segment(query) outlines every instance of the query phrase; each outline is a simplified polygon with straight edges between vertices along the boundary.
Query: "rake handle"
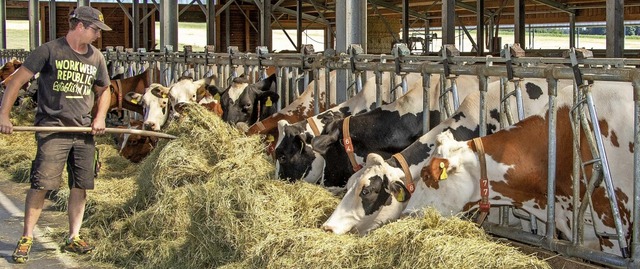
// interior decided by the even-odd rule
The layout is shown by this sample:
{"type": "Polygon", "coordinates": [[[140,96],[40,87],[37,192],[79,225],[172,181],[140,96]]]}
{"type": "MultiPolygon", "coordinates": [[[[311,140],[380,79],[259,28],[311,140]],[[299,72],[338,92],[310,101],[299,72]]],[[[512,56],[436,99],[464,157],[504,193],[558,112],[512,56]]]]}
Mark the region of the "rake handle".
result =
{"type": "MultiPolygon", "coordinates": [[[[87,133],[92,131],[92,127],[71,127],[49,126],[14,126],[13,131],[40,132],[64,132],[83,133],[87,133]]],[[[133,129],[115,128],[105,128],[106,133],[133,134],[137,134],[147,136],[153,136],[161,138],[176,139],[177,137],[172,135],[159,132],[144,130],[133,129]]]]}

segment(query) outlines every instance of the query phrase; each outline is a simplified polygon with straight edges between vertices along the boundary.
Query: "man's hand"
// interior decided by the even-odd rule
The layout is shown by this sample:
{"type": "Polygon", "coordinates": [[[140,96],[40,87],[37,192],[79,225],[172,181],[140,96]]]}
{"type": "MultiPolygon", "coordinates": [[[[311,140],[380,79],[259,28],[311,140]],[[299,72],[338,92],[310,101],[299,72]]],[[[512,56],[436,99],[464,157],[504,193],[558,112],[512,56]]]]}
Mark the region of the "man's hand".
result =
{"type": "Polygon", "coordinates": [[[11,134],[13,131],[13,125],[8,116],[6,116],[0,115],[0,133],[7,134],[11,134]]]}
{"type": "Polygon", "coordinates": [[[105,119],[97,118],[95,119],[94,119],[91,125],[92,130],[91,133],[93,135],[100,135],[105,134],[105,129],[106,125],[105,123],[105,119]]]}

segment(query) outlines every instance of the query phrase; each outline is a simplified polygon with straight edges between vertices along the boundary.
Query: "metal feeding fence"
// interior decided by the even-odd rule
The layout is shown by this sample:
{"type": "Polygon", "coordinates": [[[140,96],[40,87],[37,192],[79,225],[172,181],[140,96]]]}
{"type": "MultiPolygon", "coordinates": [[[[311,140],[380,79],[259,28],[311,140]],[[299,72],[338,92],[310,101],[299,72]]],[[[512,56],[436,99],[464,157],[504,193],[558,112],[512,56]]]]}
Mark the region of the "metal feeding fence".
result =
{"type": "MultiPolygon", "coordinates": [[[[309,83],[313,77],[318,78],[321,72],[325,72],[326,86],[336,82],[336,100],[345,100],[361,90],[367,72],[373,72],[377,86],[377,105],[381,105],[382,73],[387,72],[400,76],[400,81],[391,80],[390,85],[396,96],[407,91],[406,75],[410,73],[421,73],[423,81],[423,109],[429,111],[430,97],[428,93],[431,74],[441,74],[440,96],[451,95],[453,102],[448,102],[449,98],[441,98],[439,109],[449,116],[458,106],[456,78],[463,75],[477,76],[479,80],[480,102],[480,136],[486,135],[486,98],[488,79],[497,76],[502,82],[502,101],[512,98],[516,99],[518,116],[510,115],[507,103],[501,106],[503,124],[510,125],[524,117],[521,95],[521,81],[526,78],[542,78],[548,81],[549,107],[549,171],[556,171],[556,101],[558,80],[573,80],[576,99],[572,124],[574,132],[579,132],[581,127],[589,135],[596,158],[592,177],[587,183],[587,195],[581,198],[574,194],[573,223],[581,223],[589,207],[590,193],[596,185],[604,184],[610,203],[616,234],[602,235],[617,239],[622,256],[596,251],[582,246],[583,230],[573,228],[572,242],[556,238],[555,216],[555,172],[548,173],[547,220],[543,235],[507,227],[506,223],[486,223],[482,226],[490,233],[575,257],[614,267],[638,268],[640,264],[640,132],[639,128],[640,104],[640,71],[635,67],[640,66],[640,59],[614,58],[592,58],[591,51],[571,49],[565,52],[563,57],[526,57],[524,51],[517,44],[504,47],[501,57],[462,56],[453,45],[444,45],[439,56],[413,56],[405,44],[397,43],[389,55],[364,54],[360,45],[350,45],[347,53],[337,53],[333,50],[326,50],[317,54],[309,44],[297,53],[269,53],[266,47],[257,47],[255,52],[243,53],[236,47],[229,47],[226,53],[213,53],[213,47],[209,46],[202,52],[195,52],[187,45],[182,51],[174,52],[170,46],[161,51],[148,52],[142,49],[107,48],[103,53],[113,72],[121,66],[125,69],[125,77],[135,75],[150,67],[159,72],[160,84],[170,85],[181,76],[186,75],[198,79],[215,75],[218,87],[227,88],[231,78],[238,76],[239,69],[253,82],[266,77],[267,72],[274,72],[277,77],[277,87],[281,97],[277,103],[278,110],[292,102],[309,83]],[[633,188],[633,229],[630,235],[623,231],[622,222],[607,159],[589,86],[591,81],[619,81],[631,83],[633,87],[634,105],[634,159],[633,188]],[[338,70],[338,78],[333,82],[328,74],[332,70],[338,70]]],[[[14,57],[24,61],[29,52],[21,50],[0,50],[0,63],[4,63],[14,57]]],[[[424,132],[429,131],[430,113],[423,113],[424,132]]],[[[574,186],[580,187],[579,169],[573,169],[574,186]]],[[[533,216],[519,216],[531,221],[531,225],[535,226],[538,220],[533,216]]],[[[574,155],[574,165],[579,166],[585,161],[574,155]]],[[[318,84],[314,83],[314,96],[318,97],[318,84]]],[[[510,209],[500,209],[501,214],[508,214],[510,209]]],[[[313,106],[318,114],[318,99],[313,106]]],[[[332,96],[328,93],[324,98],[331,100],[332,96]]]]}

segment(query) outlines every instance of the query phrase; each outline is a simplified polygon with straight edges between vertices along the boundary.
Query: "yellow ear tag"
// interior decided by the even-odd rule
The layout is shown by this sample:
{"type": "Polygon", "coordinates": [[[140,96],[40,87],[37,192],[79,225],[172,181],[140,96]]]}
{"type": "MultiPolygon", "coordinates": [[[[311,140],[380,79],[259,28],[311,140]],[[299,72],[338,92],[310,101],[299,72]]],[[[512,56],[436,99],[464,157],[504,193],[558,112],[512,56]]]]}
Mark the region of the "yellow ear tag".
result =
{"type": "Polygon", "coordinates": [[[216,93],[213,98],[215,98],[213,99],[219,102],[220,100],[220,94],[218,93],[216,93]]]}
{"type": "Polygon", "coordinates": [[[268,143],[269,142],[273,142],[275,140],[273,135],[268,135],[267,138],[268,143]]]}
{"type": "Polygon", "coordinates": [[[162,98],[167,98],[167,94],[162,94],[162,98]]]}
{"type": "Polygon", "coordinates": [[[136,99],[131,99],[131,101],[130,102],[134,104],[138,104],[138,100],[136,99]]]}
{"type": "Polygon", "coordinates": [[[271,107],[273,105],[271,100],[270,97],[271,96],[269,96],[266,101],[265,103],[266,107],[271,107]]]}
{"type": "Polygon", "coordinates": [[[439,179],[442,180],[444,180],[448,178],[448,175],[447,175],[444,162],[440,162],[440,164],[439,165],[442,170],[442,172],[439,179]]]}
{"type": "Polygon", "coordinates": [[[401,187],[400,189],[396,195],[396,200],[400,202],[404,202],[405,198],[405,193],[403,189],[401,187]]]}

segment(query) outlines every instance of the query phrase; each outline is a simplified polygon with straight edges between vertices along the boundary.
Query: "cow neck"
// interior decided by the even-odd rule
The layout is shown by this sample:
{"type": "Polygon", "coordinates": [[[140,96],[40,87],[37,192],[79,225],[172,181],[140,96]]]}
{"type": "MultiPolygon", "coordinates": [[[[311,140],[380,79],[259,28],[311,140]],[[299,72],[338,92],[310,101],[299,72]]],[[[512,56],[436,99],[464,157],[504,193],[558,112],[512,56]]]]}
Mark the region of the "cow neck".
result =
{"type": "Polygon", "coordinates": [[[415,185],[414,185],[412,176],[408,165],[406,160],[401,153],[397,153],[393,155],[392,155],[399,163],[403,170],[405,177],[404,183],[407,187],[410,193],[413,193],[415,190],[415,185]]]}
{"type": "Polygon", "coordinates": [[[320,132],[317,125],[314,120],[310,117],[311,118],[307,118],[307,120],[306,120],[313,132],[314,136],[319,136],[320,134],[320,132]]]}
{"type": "Polygon", "coordinates": [[[118,80],[112,80],[111,87],[111,89],[112,93],[116,94],[117,102],[117,106],[118,116],[122,118],[122,113],[123,109],[122,104],[123,106],[123,101],[122,84],[121,79],[116,79],[118,80]],[[115,82],[115,87],[114,85],[115,82]]]}
{"type": "Polygon", "coordinates": [[[345,150],[348,156],[354,171],[355,172],[359,171],[362,167],[361,165],[356,162],[354,153],[354,149],[350,135],[349,130],[349,124],[351,116],[349,116],[344,119],[343,124],[343,142],[345,150]]]}
{"type": "Polygon", "coordinates": [[[480,227],[488,215],[490,208],[490,203],[488,197],[489,196],[488,179],[486,165],[486,160],[485,153],[483,145],[481,138],[474,138],[473,140],[477,153],[479,159],[481,172],[480,181],[480,189],[481,199],[479,203],[480,214],[476,222],[480,227]]]}

